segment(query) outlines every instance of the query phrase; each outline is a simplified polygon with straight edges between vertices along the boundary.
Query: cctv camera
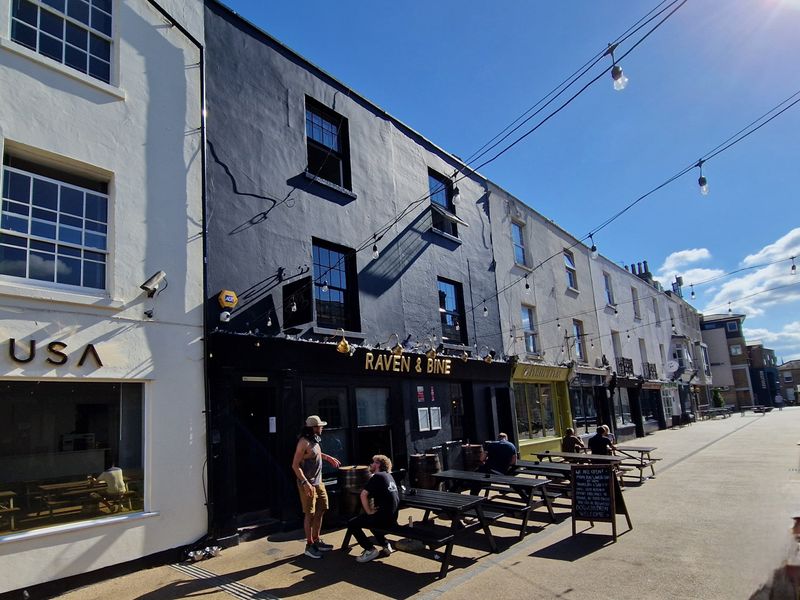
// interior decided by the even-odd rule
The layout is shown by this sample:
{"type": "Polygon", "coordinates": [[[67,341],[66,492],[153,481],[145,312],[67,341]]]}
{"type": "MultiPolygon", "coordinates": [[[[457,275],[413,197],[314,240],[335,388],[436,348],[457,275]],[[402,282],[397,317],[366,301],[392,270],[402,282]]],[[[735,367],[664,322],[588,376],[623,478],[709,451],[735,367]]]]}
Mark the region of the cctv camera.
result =
{"type": "Polygon", "coordinates": [[[220,321],[225,322],[229,322],[231,319],[231,315],[230,311],[222,311],[220,314],[220,321]]]}
{"type": "Polygon", "coordinates": [[[166,275],[164,271],[160,270],[153,275],[143,283],[140,287],[141,289],[146,291],[148,297],[153,297],[159,289],[161,283],[166,280],[166,275]]]}

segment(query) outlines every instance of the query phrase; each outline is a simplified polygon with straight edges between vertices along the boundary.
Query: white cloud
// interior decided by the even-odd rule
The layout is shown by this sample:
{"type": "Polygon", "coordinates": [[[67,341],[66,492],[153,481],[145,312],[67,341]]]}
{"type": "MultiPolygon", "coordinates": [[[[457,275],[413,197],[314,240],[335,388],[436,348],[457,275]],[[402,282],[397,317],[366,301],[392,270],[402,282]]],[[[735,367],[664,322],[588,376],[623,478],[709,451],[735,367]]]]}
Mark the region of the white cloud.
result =
{"type": "Polygon", "coordinates": [[[659,270],[659,276],[663,276],[670,277],[675,274],[680,274],[680,268],[686,265],[711,258],[711,254],[707,248],[697,248],[678,251],[668,255],[659,270]]]}
{"type": "MultiPolygon", "coordinates": [[[[796,256],[800,255],[800,228],[795,228],[782,237],[753,254],[747,256],[742,260],[742,265],[747,267],[787,259],[792,256],[796,256]]],[[[788,260],[785,268],[788,273],[788,260]]]]}
{"type": "Polygon", "coordinates": [[[744,328],[744,333],[748,343],[752,343],[756,341],[761,341],[765,347],[773,349],[779,359],[786,361],[800,358],[800,321],[794,321],[785,325],[778,331],[774,331],[767,328],[744,328]]]}

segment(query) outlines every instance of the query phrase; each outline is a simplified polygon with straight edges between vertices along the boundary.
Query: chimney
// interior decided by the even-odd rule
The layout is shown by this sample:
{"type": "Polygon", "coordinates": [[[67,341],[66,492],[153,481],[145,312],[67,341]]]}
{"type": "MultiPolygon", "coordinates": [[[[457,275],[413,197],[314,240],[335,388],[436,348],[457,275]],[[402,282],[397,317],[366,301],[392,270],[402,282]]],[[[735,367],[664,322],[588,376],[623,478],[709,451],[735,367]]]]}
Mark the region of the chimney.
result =
{"type": "Polygon", "coordinates": [[[648,263],[645,259],[645,261],[643,261],[644,269],[645,273],[649,275],[650,273],[648,265],[648,263]]]}
{"type": "Polygon", "coordinates": [[[637,273],[638,275],[642,275],[644,272],[642,268],[642,263],[640,262],[638,263],[637,264],[637,273]]]}

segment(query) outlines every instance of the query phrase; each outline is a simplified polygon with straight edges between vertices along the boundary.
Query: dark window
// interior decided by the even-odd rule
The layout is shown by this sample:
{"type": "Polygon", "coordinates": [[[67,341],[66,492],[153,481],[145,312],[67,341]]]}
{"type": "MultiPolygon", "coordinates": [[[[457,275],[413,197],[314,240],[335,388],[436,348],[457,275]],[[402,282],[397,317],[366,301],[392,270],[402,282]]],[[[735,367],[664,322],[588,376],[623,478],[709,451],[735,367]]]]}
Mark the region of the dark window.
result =
{"type": "Polygon", "coordinates": [[[457,222],[447,215],[455,215],[455,207],[453,201],[453,188],[451,180],[429,169],[429,192],[432,205],[432,227],[437,230],[458,238],[457,222]],[[437,211],[437,206],[441,209],[437,211]]]}
{"type": "Polygon", "coordinates": [[[312,175],[330,182],[347,189],[352,190],[350,174],[347,120],[324,106],[307,97],[306,102],[306,127],[308,162],[307,171],[312,175]]]}
{"type": "Polygon", "coordinates": [[[315,239],[313,243],[314,291],[317,324],[322,327],[341,328],[351,331],[360,331],[357,278],[355,256],[355,252],[351,249],[331,244],[315,239]]]}
{"type": "Polygon", "coordinates": [[[12,0],[11,36],[12,40],[56,61],[105,82],[110,82],[110,68],[112,36],[112,3],[108,0],[68,0],[66,4],[64,0],[43,0],[41,6],[26,0],[12,0]],[[93,41],[87,50],[86,39],[89,34],[93,41]]]}
{"type": "Polygon", "coordinates": [[[467,334],[465,325],[464,312],[463,290],[461,284],[444,279],[439,277],[438,282],[439,309],[442,326],[442,341],[453,343],[467,343],[467,334]]]}

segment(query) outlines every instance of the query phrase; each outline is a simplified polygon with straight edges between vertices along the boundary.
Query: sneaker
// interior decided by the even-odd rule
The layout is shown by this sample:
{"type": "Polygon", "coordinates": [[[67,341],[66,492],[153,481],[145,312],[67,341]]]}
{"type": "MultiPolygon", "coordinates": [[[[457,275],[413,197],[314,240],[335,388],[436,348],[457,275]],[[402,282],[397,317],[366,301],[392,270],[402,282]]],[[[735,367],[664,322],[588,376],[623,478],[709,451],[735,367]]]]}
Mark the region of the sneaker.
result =
{"type": "Polygon", "coordinates": [[[364,550],[360,556],[356,558],[357,562],[362,563],[368,562],[378,557],[380,553],[377,548],[373,548],[366,550],[364,550]]]}
{"type": "Polygon", "coordinates": [[[383,557],[387,557],[391,555],[394,551],[393,547],[392,546],[388,541],[383,547],[381,551],[380,552],[380,556],[383,557]]]}
{"type": "Polygon", "coordinates": [[[305,556],[316,559],[320,559],[323,558],[322,553],[316,548],[314,544],[306,544],[304,554],[305,556]]]}
{"type": "Polygon", "coordinates": [[[314,545],[318,551],[323,552],[327,552],[333,550],[333,545],[325,543],[320,539],[314,543],[314,545]]]}

